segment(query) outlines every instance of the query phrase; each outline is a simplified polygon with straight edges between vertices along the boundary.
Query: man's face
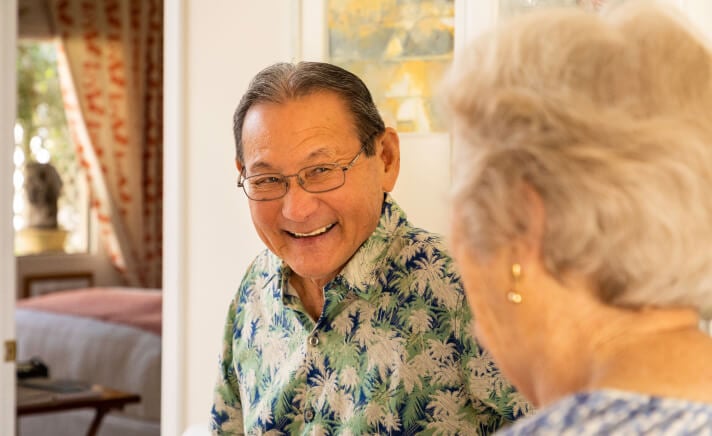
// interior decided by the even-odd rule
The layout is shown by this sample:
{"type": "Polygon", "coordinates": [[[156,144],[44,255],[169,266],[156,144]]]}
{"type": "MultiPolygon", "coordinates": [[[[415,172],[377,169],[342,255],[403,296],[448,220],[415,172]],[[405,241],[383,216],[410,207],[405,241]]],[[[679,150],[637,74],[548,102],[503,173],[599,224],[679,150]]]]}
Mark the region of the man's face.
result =
{"type": "MultiPolygon", "coordinates": [[[[378,224],[384,192],[392,190],[398,173],[399,163],[398,137],[392,129],[387,129],[386,133],[376,137],[376,155],[368,157],[363,152],[347,172],[344,185],[335,190],[322,193],[310,193],[301,188],[294,177],[289,179],[289,190],[283,198],[269,201],[249,201],[252,219],[259,236],[271,251],[285,261],[300,278],[314,281],[321,286],[335,277],[360,246],[371,234],[378,224]]],[[[260,103],[251,107],[245,117],[242,133],[244,168],[238,163],[238,167],[247,177],[265,173],[296,174],[300,169],[312,165],[337,162],[345,165],[354,158],[361,148],[353,118],[340,97],[330,92],[319,92],[282,103],[260,103]]]]}

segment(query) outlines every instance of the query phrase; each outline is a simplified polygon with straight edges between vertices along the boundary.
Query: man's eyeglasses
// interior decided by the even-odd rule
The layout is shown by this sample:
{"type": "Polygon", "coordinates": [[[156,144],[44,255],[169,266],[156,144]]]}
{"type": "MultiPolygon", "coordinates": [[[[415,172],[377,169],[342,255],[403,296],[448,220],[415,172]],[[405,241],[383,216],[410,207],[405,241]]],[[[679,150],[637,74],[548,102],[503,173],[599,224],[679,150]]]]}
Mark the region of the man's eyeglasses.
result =
{"type": "Polygon", "coordinates": [[[276,173],[267,173],[246,177],[241,173],[238,179],[237,186],[243,189],[248,198],[255,201],[267,201],[279,199],[286,195],[290,186],[289,178],[296,177],[298,184],[306,191],[312,193],[321,193],[334,190],[344,185],[346,173],[356,162],[366,147],[362,146],[360,150],[348,164],[344,165],[336,163],[317,164],[303,168],[295,174],[287,175],[276,173]]]}

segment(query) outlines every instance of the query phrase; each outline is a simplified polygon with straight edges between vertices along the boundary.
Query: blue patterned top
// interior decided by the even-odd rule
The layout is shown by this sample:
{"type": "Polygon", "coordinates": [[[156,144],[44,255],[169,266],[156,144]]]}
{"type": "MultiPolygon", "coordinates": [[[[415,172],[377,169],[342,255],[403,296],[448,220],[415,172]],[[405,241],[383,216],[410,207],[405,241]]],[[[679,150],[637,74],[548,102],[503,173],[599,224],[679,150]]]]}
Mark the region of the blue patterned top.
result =
{"type": "Polygon", "coordinates": [[[438,236],[413,227],[393,200],[386,195],[378,227],[334,280],[324,286],[324,309],[316,323],[307,314],[294,290],[289,284],[290,268],[268,250],[259,255],[249,268],[229,309],[210,424],[214,434],[326,435],[397,434],[461,435],[490,433],[529,411],[528,403],[502,377],[488,354],[477,346],[469,334],[471,319],[458,275],[438,236]]]}
{"type": "Polygon", "coordinates": [[[519,421],[497,434],[509,436],[520,435],[568,435],[572,436],[609,435],[712,435],[712,404],[691,402],[684,400],[646,395],[614,390],[600,390],[587,393],[582,393],[566,397],[532,416],[519,421]]]}

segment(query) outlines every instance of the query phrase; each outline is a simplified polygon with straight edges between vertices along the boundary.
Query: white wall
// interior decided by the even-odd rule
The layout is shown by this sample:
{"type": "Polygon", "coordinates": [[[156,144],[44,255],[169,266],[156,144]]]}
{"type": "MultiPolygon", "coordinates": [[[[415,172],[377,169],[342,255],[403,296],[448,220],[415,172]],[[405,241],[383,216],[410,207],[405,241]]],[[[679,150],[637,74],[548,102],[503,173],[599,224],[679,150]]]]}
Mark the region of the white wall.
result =
{"type": "MultiPolygon", "coordinates": [[[[179,156],[183,163],[175,182],[184,184],[184,198],[167,200],[169,209],[174,201],[183,203],[185,222],[177,223],[182,240],[174,248],[184,254],[175,259],[183,271],[179,277],[164,277],[165,285],[182,288],[183,303],[170,306],[178,315],[178,337],[164,337],[166,357],[176,355],[171,343],[175,342],[178,358],[184,356],[174,374],[185,381],[185,386],[176,390],[171,386],[164,387],[164,399],[177,409],[179,429],[207,422],[212,401],[212,386],[217,373],[217,361],[226,309],[249,263],[263,246],[253,229],[245,197],[236,187],[232,130],[232,114],[251,77],[260,69],[275,61],[291,61],[299,49],[293,36],[298,34],[297,1],[273,0],[259,2],[243,0],[215,0],[210,2],[186,1],[184,11],[183,50],[180,54],[186,73],[177,79],[185,99],[172,102],[183,107],[180,135],[185,135],[182,145],[179,138],[165,140],[169,148],[173,142],[185,151],[179,156]]],[[[401,179],[429,181],[415,192],[398,186],[396,196],[416,224],[438,231],[445,231],[444,192],[448,184],[447,163],[449,156],[447,136],[439,138],[438,151],[433,151],[428,141],[417,135],[402,139],[403,149],[401,179]],[[435,207],[422,199],[438,197],[441,203],[435,207]],[[423,159],[429,152],[431,159],[423,159]]],[[[164,434],[175,434],[169,424],[164,434]]],[[[175,241],[167,241],[168,246],[173,247],[175,241]]],[[[169,263],[172,253],[165,253],[169,263]]],[[[163,383],[172,383],[169,376],[163,383]]]]}
{"type": "MultiPolygon", "coordinates": [[[[166,117],[180,123],[175,130],[166,132],[166,183],[173,184],[173,192],[167,191],[164,205],[168,215],[164,260],[171,275],[163,276],[167,294],[164,309],[171,313],[164,320],[164,356],[174,361],[164,366],[164,434],[173,436],[189,426],[204,424],[208,421],[223,323],[227,306],[248,264],[262,246],[252,227],[246,200],[235,185],[237,174],[233,163],[232,113],[250,78],[261,68],[276,61],[290,61],[299,48],[295,44],[298,0],[168,0],[166,4],[167,22],[167,51],[173,58],[167,58],[167,94],[166,117]],[[171,43],[170,38],[176,36],[180,39],[171,43]]],[[[443,195],[447,186],[447,150],[439,148],[434,158],[422,159],[423,154],[434,151],[428,142],[415,137],[402,137],[404,167],[395,195],[415,224],[437,231],[446,231],[444,201],[434,207],[423,201],[423,197],[443,195]]],[[[690,3],[689,7],[708,8],[708,0],[682,0],[690,3]]],[[[712,12],[705,10],[705,17],[712,18],[712,12]]]]}
{"type": "Polygon", "coordinates": [[[680,0],[680,6],[689,16],[692,22],[704,33],[711,45],[712,43],[712,1],[708,0],[680,0]]]}
{"type": "Polygon", "coordinates": [[[289,0],[220,0],[206,1],[188,0],[185,12],[185,96],[185,147],[184,162],[186,223],[185,228],[185,262],[186,298],[184,302],[185,324],[185,374],[187,383],[183,398],[185,418],[184,426],[207,422],[212,401],[212,387],[216,374],[222,327],[228,304],[248,264],[263,246],[253,230],[245,197],[236,187],[237,172],[234,165],[234,143],[232,137],[232,114],[251,77],[260,69],[273,62],[292,60],[292,7],[289,0]]]}

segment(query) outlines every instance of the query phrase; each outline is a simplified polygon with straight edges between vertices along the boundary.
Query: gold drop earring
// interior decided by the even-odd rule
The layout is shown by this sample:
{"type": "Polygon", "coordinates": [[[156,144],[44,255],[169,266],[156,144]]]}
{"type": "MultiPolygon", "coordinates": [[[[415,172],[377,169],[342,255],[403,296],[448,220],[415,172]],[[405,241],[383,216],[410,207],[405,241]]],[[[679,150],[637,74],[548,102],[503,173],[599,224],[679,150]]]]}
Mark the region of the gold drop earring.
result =
{"type": "Polygon", "coordinates": [[[521,279],[521,265],[518,263],[513,263],[511,269],[511,273],[512,283],[510,291],[507,294],[507,299],[511,302],[515,304],[520,304],[522,301],[522,296],[519,292],[519,283],[521,279]]]}

